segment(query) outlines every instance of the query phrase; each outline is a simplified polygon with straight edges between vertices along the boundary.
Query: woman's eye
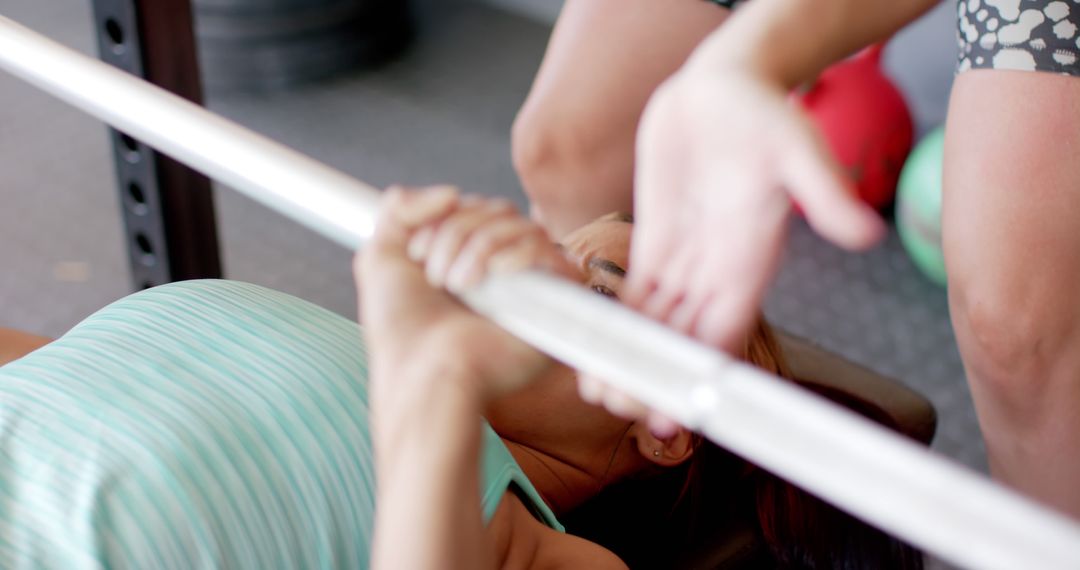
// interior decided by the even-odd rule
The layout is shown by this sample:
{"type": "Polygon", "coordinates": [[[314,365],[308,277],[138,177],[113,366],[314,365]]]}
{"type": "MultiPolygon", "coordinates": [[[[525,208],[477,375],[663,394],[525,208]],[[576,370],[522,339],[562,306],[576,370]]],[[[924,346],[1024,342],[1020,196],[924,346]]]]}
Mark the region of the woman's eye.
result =
{"type": "Polygon", "coordinates": [[[618,298],[615,292],[609,288],[603,285],[592,285],[591,290],[602,295],[612,298],[618,298]]]}

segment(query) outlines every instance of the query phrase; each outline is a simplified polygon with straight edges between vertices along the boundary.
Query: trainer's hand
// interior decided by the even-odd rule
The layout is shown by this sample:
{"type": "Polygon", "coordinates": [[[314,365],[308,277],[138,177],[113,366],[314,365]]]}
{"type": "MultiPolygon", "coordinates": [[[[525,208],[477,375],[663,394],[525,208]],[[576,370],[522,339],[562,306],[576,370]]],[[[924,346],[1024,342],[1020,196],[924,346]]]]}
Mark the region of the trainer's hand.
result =
{"type": "Polygon", "coordinates": [[[691,63],[667,82],[654,95],[646,109],[638,134],[635,182],[635,229],[626,301],[641,311],[709,344],[731,352],[738,347],[755,316],[780,259],[793,199],[799,203],[813,229],[835,244],[848,249],[864,249],[879,240],[885,227],[874,211],[858,200],[842,171],[803,112],[789,102],[786,90],[746,71],[713,69],[691,63]]]}
{"type": "Polygon", "coordinates": [[[463,306],[442,288],[465,288],[490,274],[542,267],[572,278],[576,273],[539,226],[517,213],[507,202],[463,197],[452,187],[438,187],[418,192],[393,187],[385,193],[374,236],[356,257],[355,271],[360,297],[360,311],[376,377],[391,382],[408,366],[440,367],[449,373],[442,376],[465,382],[485,400],[519,388],[538,374],[550,362],[545,356],[463,306]]]}

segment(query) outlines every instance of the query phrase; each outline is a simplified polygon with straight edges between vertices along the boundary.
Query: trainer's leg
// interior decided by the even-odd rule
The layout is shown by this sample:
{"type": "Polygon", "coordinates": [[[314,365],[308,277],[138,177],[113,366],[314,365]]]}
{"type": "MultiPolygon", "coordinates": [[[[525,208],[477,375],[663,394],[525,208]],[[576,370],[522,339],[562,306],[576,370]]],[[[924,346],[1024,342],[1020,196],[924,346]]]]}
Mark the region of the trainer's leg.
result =
{"type": "Polygon", "coordinates": [[[1080,517],[1080,79],[1056,74],[977,69],[958,76],[952,92],[946,138],[944,215],[944,244],[952,318],[986,444],[992,474],[1000,480],[1073,516],[1080,517]]]}
{"type": "Polygon", "coordinates": [[[726,18],[730,10],[702,0],[568,0],[563,8],[532,89],[515,122],[512,135],[514,163],[531,202],[533,215],[557,238],[610,211],[632,211],[632,190],[634,142],[638,121],[648,99],[658,85],[681,66],[696,45],[726,18]]]}

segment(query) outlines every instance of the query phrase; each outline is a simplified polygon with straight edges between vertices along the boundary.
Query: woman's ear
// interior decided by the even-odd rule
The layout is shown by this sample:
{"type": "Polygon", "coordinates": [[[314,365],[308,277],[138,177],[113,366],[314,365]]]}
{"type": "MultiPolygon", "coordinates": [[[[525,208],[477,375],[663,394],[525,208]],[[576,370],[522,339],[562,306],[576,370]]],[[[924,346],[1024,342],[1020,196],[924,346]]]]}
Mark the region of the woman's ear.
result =
{"type": "Polygon", "coordinates": [[[646,460],[662,467],[671,467],[679,465],[689,459],[694,454],[694,438],[692,432],[680,426],[670,437],[659,437],[649,430],[646,422],[636,422],[633,427],[631,435],[636,444],[638,452],[646,460]]]}

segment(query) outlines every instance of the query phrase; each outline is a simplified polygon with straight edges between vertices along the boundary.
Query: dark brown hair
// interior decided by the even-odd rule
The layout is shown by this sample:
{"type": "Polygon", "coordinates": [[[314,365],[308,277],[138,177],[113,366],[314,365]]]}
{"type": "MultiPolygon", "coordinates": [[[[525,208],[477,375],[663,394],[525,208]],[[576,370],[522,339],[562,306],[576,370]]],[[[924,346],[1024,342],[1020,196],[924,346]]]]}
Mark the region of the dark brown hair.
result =
{"type": "MultiPolygon", "coordinates": [[[[720,562],[702,554],[727,546],[725,567],[837,569],[922,569],[922,554],[907,545],[701,437],[695,436],[695,450],[690,460],[680,466],[646,478],[623,481],[608,488],[564,518],[568,531],[610,548],[633,568],[714,567],[720,562]]],[[[747,338],[744,359],[782,378],[794,381],[771,328],[762,319],[747,338]]],[[[891,428],[896,428],[885,413],[873,406],[838,392],[821,394],[891,428]]]]}

